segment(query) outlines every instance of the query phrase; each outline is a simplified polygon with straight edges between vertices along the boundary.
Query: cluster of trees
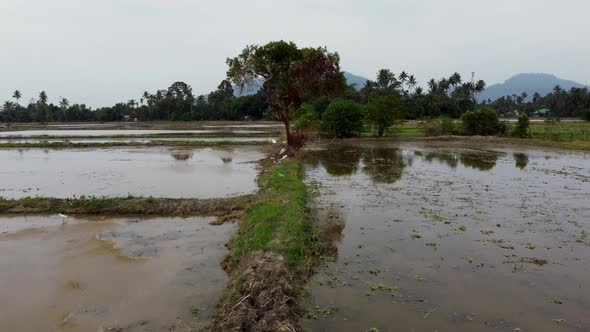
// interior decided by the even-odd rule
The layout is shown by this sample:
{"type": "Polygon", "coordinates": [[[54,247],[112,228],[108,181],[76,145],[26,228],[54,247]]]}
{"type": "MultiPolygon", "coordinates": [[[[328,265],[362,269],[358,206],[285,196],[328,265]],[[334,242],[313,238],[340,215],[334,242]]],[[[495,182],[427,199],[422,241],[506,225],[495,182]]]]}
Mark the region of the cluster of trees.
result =
{"type": "Polygon", "coordinates": [[[49,121],[88,121],[95,120],[95,116],[94,112],[83,104],[75,104],[71,105],[67,98],[61,98],[58,105],[48,104],[48,97],[45,91],[40,92],[37,101],[33,100],[26,106],[21,106],[19,101],[22,97],[22,93],[18,90],[13,93],[14,102],[8,100],[0,107],[0,121],[8,123],[17,122],[37,122],[46,123],[49,121]]]}
{"type": "Polygon", "coordinates": [[[476,101],[477,95],[485,89],[485,81],[479,81],[475,83],[462,81],[460,74],[455,73],[448,78],[443,78],[439,80],[430,79],[428,91],[424,91],[421,87],[417,87],[417,82],[414,76],[403,71],[398,76],[388,69],[382,69],[377,72],[376,79],[367,81],[359,91],[350,86],[345,86],[343,92],[337,96],[333,97],[322,96],[305,100],[301,107],[293,114],[295,127],[303,129],[318,129],[324,134],[340,137],[347,137],[356,136],[365,129],[372,128],[378,136],[382,136],[386,130],[402,119],[414,119],[428,117],[458,117],[466,112],[474,109],[477,105],[476,101]]]}
{"type": "Polygon", "coordinates": [[[482,102],[483,105],[487,105],[493,108],[502,116],[513,116],[515,110],[530,115],[539,109],[548,108],[551,112],[551,116],[558,117],[568,117],[579,116],[583,117],[590,112],[590,91],[586,88],[579,88],[573,87],[568,91],[563,89],[559,86],[555,86],[552,92],[542,97],[538,92],[530,96],[524,92],[519,95],[504,96],[494,101],[488,100],[482,102]]]}
{"type": "Polygon", "coordinates": [[[58,105],[48,102],[48,97],[45,91],[40,92],[37,100],[33,100],[23,107],[19,102],[23,94],[17,89],[13,95],[14,101],[6,101],[0,108],[0,121],[8,123],[17,122],[35,122],[46,123],[50,121],[67,122],[92,121],[122,121],[126,116],[144,121],[159,120],[185,121],[194,120],[226,120],[259,119],[269,116],[267,104],[260,93],[248,96],[235,97],[231,83],[224,79],[217,89],[208,95],[195,97],[190,86],[183,82],[175,82],[167,90],[159,90],[152,94],[146,91],[139,97],[139,102],[134,99],[116,104],[114,106],[98,108],[94,110],[83,104],[71,104],[67,98],[60,98],[58,105]]]}

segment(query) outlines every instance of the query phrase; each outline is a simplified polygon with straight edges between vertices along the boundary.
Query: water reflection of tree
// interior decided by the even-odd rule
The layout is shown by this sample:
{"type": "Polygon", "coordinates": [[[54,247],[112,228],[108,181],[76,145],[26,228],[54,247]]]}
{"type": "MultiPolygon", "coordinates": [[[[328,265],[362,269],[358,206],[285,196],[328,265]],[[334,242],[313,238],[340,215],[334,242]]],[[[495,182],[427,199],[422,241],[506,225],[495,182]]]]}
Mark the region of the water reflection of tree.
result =
{"type": "Polygon", "coordinates": [[[473,168],[482,171],[488,171],[494,168],[499,157],[499,154],[491,152],[487,153],[464,152],[460,154],[460,161],[464,166],[473,168]]]}
{"type": "Polygon", "coordinates": [[[453,169],[456,168],[459,162],[459,158],[455,155],[450,153],[432,152],[427,152],[424,156],[423,154],[423,159],[429,162],[432,162],[433,160],[437,160],[453,169]]]}
{"type": "Polygon", "coordinates": [[[369,148],[364,151],[363,158],[364,167],[363,168],[363,172],[369,176],[374,182],[381,183],[393,183],[399,180],[406,165],[402,154],[400,150],[396,148],[387,148],[375,147],[373,148],[369,148]]]}
{"type": "Polygon", "coordinates": [[[515,161],[515,166],[521,169],[523,169],[527,167],[529,161],[528,156],[527,154],[521,153],[515,153],[514,152],[513,157],[515,161]]]}
{"type": "Polygon", "coordinates": [[[326,149],[306,152],[305,161],[308,165],[317,166],[320,162],[324,167],[328,174],[336,176],[351,175],[357,172],[359,167],[359,163],[362,156],[362,149],[358,147],[341,145],[331,145],[326,149]]]}
{"type": "Polygon", "coordinates": [[[434,159],[453,169],[454,169],[460,164],[466,167],[470,167],[482,171],[488,171],[495,167],[497,160],[501,154],[496,152],[489,151],[481,152],[468,151],[450,152],[429,152],[423,153],[417,150],[414,155],[420,156],[426,161],[431,163],[434,159]]]}

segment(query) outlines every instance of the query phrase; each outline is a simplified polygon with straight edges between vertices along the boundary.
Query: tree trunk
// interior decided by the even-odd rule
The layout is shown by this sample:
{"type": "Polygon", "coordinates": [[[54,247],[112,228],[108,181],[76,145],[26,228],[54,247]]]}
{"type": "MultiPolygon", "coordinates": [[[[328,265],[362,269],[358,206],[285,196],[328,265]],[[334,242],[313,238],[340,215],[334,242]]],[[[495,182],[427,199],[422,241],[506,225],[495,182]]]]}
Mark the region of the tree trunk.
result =
{"type": "Polygon", "coordinates": [[[285,126],[285,130],[287,138],[287,144],[288,146],[292,146],[294,142],[291,134],[290,122],[288,118],[287,118],[283,120],[283,122],[285,126]]]}
{"type": "Polygon", "coordinates": [[[378,137],[382,137],[384,133],[384,129],[386,129],[382,126],[379,126],[378,129],[378,137]]]}

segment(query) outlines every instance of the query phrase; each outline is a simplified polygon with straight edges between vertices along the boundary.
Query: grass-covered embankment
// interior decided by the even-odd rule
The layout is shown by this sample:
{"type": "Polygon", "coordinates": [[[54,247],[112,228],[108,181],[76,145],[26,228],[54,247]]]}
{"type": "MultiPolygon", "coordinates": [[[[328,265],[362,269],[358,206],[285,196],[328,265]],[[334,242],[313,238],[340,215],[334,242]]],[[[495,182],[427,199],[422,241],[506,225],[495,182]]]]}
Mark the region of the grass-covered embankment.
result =
{"type": "Polygon", "coordinates": [[[303,170],[300,161],[291,160],[272,167],[259,177],[260,190],[255,201],[246,211],[240,223],[240,229],[230,243],[230,253],[226,260],[226,269],[230,275],[230,283],[223,298],[219,302],[217,314],[210,328],[211,331],[296,331],[302,312],[299,302],[302,286],[311,272],[320,252],[320,245],[318,241],[318,230],[308,205],[308,197],[303,179],[303,170]]]}
{"type": "Polygon", "coordinates": [[[0,198],[0,213],[22,214],[47,213],[82,214],[130,215],[188,216],[192,215],[215,216],[223,220],[238,216],[254,199],[254,195],[246,195],[224,198],[200,199],[180,199],[127,196],[129,197],[99,197],[63,198],[29,197],[16,199],[0,198]]]}

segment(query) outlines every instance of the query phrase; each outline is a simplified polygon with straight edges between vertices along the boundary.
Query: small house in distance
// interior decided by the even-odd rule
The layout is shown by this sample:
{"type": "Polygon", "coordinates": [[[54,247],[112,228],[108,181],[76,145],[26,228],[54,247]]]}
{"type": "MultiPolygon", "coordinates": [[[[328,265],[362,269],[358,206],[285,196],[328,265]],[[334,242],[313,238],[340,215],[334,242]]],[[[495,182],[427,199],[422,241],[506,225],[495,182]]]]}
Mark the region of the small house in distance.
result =
{"type": "Polygon", "coordinates": [[[550,114],[550,110],[546,108],[543,108],[538,110],[534,112],[533,113],[533,114],[540,117],[544,117],[550,114]]]}

